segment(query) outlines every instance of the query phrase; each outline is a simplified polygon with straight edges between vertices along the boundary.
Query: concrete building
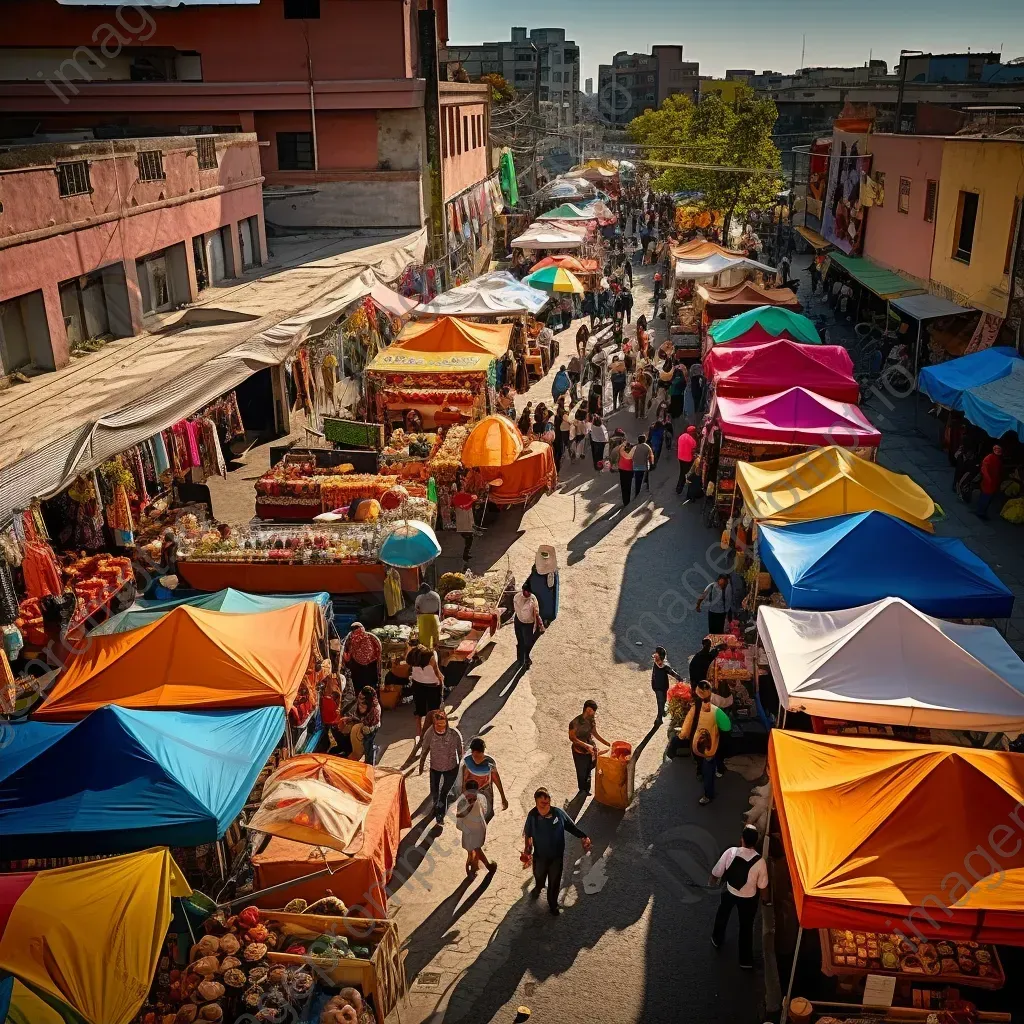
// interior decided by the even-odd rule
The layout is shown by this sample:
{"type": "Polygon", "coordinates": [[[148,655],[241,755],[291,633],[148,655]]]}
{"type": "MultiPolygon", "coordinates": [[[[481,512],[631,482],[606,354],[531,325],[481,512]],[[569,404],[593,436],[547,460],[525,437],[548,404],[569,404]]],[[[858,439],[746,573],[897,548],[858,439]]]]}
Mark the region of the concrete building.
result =
{"type": "Polygon", "coordinates": [[[462,71],[471,80],[477,80],[482,74],[499,73],[517,90],[528,92],[537,90],[540,101],[554,104],[561,113],[559,123],[567,126],[578,122],[580,111],[581,64],[579,48],[575,42],[566,39],[566,29],[512,27],[510,41],[463,45],[450,43],[442,47],[440,55],[441,77],[451,79],[462,71]]]}
{"type": "Polygon", "coordinates": [[[739,91],[744,87],[745,83],[741,80],[708,78],[701,78],[699,84],[699,93],[701,98],[710,95],[717,95],[726,103],[732,105],[736,103],[739,91]]]}
{"type": "MultiPolygon", "coordinates": [[[[427,0],[262,0],[258,5],[191,0],[155,7],[128,5],[69,6],[54,0],[8,0],[0,49],[0,138],[59,137],[71,132],[108,138],[213,132],[253,132],[258,136],[266,194],[267,224],[275,230],[417,228],[425,222],[436,200],[429,175],[428,126],[440,113],[428,109],[428,88],[421,66],[420,12],[427,0]]],[[[447,0],[433,0],[439,41],[447,36],[447,0]]],[[[478,98],[466,118],[480,115],[478,98]]]]}
{"type": "Polygon", "coordinates": [[[131,337],[142,332],[144,316],[196,301],[204,290],[221,286],[266,260],[259,147],[254,133],[193,136],[9,147],[0,154],[0,370],[4,375],[28,367],[53,371],[68,364],[71,352],[93,338],[131,337]]]}
{"type": "Polygon", "coordinates": [[[648,109],[657,109],[669,95],[685,94],[695,101],[698,95],[699,63],[683,61],[683,47],[676,45],[654,45],[651,54],[620,52],[615,54],[611,64],[600,65],[598,82],[599,112],[605,123],[623,126],[648,109]]]}
{"type": "Polygon", "coordinates": [[[902,76],[904,64],[906,68],[906,81],[915,83],[948,84],[980,83],[993,84],[1024,81],[1024,61],[1003,64],[999,52],[973,53],[903,55],[895,70],[896,76],[902,76]]]}

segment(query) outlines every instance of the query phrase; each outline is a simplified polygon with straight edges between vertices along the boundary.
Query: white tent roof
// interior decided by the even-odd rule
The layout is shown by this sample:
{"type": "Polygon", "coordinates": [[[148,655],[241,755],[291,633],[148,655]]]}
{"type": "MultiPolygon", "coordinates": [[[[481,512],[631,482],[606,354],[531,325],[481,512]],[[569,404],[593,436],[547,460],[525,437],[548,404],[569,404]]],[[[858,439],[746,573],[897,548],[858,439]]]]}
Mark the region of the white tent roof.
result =
{"type": "Polygon", "coordinates": [[[511,246],[517,248],[538,250],[543,249],[571,249],[583,247],[585,239],[585,229],[575,231],[568,228],[549,226],[535,221],[522,235],[512,241],[511,246]]]}
{"type": "Polygon", "coordinates": [[[677,259],[675,265],[676,276],[688,279],[702,277],[712,277],[724,271],[738,267],[750,268],[775,275],[776,269],[745,257],[730,257],[717,253],[713,253],[707,257],[699,260],[677,259]]]}
{"type": "Polygon", "coordinates": [[[899,598],[888,598],[872,604],[833,612],[783,610],[762,606],[758,611],[758,627],[783,707],[813,715],[881,724],[995,732],[1024,731],[1024,664],[994,628],[957,624],[927,616],[899,598]]]}
{"type": "Polygon", "coordinates": [[[892,305],[915,319],[924,320],[953,315],[975,312],[973,308],[961,306],[943,297],[923,293],[919,294],[902,296],[890,300],[892,305]]]}
{"type": "Polygon", "coordinates": [[[499,316],[525,313],[536,314],[551,299],[548,294],[523,283],[507,272],[492,272],[438,295],[430,302],[419,305],[415,310],[416,316],[499,316]]]}

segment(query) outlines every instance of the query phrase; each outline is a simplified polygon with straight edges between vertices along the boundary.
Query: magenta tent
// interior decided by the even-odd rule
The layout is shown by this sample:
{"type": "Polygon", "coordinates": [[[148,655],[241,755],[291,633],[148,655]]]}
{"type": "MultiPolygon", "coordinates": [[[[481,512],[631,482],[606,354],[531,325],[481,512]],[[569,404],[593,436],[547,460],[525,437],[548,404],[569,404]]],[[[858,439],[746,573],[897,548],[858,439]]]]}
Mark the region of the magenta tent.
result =
{"type": "Polygon", "coordinates": [[[856,405],[827,398],[801,387],[794,387],[780,393],[752,398],[717,397],[718,417],[724,436],[737,440],[810,446],[877,447],[882,437],[856,405]]]}
{"type": "Polygon", "coordinates": [[[704,367],[707,377],[713,382],[717,396],[744,398],[775,395],[796,385],[836,401],[858,403],[860,395],[859,387],[852,375],[852,361],[846,350],[840,346],[800,344],[786,339],[776,339],[762,344],[715,347],[704,357],[704,367]]]}

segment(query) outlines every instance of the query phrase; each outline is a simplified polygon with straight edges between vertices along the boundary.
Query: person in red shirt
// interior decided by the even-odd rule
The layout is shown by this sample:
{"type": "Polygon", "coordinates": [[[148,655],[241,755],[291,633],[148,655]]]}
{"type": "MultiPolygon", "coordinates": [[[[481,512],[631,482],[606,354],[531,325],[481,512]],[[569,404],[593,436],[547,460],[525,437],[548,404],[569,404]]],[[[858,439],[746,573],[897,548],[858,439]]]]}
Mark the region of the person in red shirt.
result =
{"type": "Polygon", "coordinates": [[[988,511],[993,499],[998,492],[1002,479],[1003,472],[1002,449],[1000,445],[994,445],[990,454],[982,460],[980,469],[981,475],[980,492],[976,514],[983,519],[988,519],[988,511]]]}
{"type": "Polygon", "coordinates": [[[676,494],[681,494],[685,486],[686,478],[690,471],[695,457],[697,446],[696,427],[691,425],[680,436],[677,443],[677,455],[679,463],[679,475],[676,490],[676,494]]]}
{"type": "Polygon", "coordinates": [[[321,697],[320,704],[321,724],[328,738],[329,744],[339,745],[341,734],[339,730],[341,694],[336,679],[332,675],[325,683],[321,697]]]}

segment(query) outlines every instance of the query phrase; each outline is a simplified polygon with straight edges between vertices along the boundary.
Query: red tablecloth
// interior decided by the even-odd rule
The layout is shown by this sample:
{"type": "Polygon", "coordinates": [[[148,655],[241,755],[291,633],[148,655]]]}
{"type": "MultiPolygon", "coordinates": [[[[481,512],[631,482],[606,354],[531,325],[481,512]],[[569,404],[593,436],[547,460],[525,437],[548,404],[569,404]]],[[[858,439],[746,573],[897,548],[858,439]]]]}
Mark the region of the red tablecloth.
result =
{"type": "MultiPolygon", "coordinates": [[[[230,587],[252,593],[311,593],[323,591],[334,594],[366,593],[383,592],[386,567],[379,564],[302,565],[276,565],[271,563],[225,562],[196,562],[178,561],[178,575],[192,588],[208,592],[215,592],[230,587]]],[[[403,591],[415,591],[419,585],[419,569],[400,570],[403,591]]]]}
{"type": "Polygon", "coordinates": [[[557,474],[551,447],[547,442],[536,440],[528,444],[519,458],[511,465],[480,470],[484,480],[501,478],[502,483],[490,491],[490,502],[500,506],[524,502],[539,491],[553,487],[557,480],[557,474]]]}

